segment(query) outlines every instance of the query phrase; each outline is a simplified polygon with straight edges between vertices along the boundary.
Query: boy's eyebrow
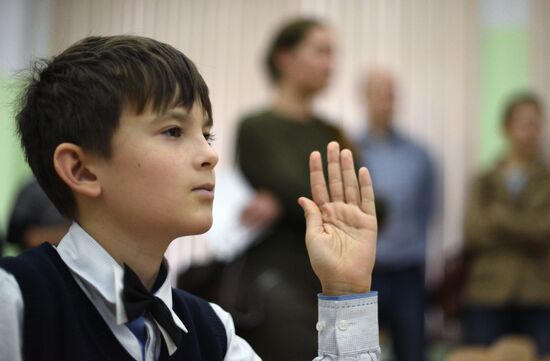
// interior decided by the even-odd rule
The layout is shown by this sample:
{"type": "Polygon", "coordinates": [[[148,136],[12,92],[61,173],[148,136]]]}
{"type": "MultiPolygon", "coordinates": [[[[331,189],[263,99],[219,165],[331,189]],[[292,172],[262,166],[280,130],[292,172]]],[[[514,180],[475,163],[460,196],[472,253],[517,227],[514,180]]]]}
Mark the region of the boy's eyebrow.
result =
{"type": "Polygon", "coordinates": [[[189,112],[177,109],[171,109],[159,115],[151,121],[154,123],[171,118],[173,118],[183,123],[187,121],[189,116],[189,112]]]}
{"type": "MultiPolygon", "coordinates": [[[[186,111],[178,109],[170,109],[153,119],[152,123],[154,123],[171,118],[173,118],[183,123],[189,120],[189,111],[186,111]]],[[[213,127],[213,122],[210,117],[206,116],[204,120],[204,127],[213,127]]]]}

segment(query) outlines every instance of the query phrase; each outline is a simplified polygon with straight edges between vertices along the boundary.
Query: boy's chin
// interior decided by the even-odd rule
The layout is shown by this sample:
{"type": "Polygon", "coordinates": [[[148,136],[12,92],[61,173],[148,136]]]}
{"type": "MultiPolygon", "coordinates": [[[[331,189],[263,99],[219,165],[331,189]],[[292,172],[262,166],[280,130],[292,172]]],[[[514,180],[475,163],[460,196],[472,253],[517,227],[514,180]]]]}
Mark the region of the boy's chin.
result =
{"type": "Polygon", "coordinates": [[[203,219],[190,225],[188,224],[185,225],[182,230],[184,235],[187,236],[193,235],[197,235],[205,233],[212,227],[212,219],[210,216],[209,218],[205,217],[205,219],[203,219]]]}

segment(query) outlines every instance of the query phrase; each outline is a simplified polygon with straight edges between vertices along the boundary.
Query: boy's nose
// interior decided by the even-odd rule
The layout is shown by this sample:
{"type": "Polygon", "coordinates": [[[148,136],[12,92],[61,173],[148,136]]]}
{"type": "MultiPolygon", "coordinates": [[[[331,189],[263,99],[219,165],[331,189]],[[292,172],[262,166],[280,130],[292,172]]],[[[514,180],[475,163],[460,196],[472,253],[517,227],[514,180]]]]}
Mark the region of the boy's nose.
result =
{"type": "Polygon", "coordinates": [[[218,162],[219,158],[217,152],[209,145],[206,146],[208,147],[203,147],[204,150],[202,150],[201,158],[200,162],[201,162],[200,166],[203,168],[214,168],[218,162]]]}

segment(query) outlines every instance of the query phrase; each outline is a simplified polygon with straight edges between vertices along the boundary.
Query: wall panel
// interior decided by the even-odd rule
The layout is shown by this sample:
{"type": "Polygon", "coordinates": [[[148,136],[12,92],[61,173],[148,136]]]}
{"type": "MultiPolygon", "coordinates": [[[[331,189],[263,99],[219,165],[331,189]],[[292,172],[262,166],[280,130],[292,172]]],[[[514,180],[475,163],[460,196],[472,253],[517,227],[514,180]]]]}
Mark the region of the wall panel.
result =
{"type": "MultiPolygon", "coordinates": [[[[318,108],[353,135],[365,129],[364,111],[359,89],[365,69],[369,66],[389,67],[397,74],[400,86],[398,126],[428,146],[437,164],[441,183],[439,207],[442,215],[434,229],[432,246],[433,259],[443,259],[440,252],[455,253],[461,242],[461,216],[466,180],[471,172],[475,150],[475,122],[477,90],[476,82],[478,11],[477,0],[454,1],[450,0],[299,0],[157,0],[56,0],[56,36],[52,51],[57,52],[86,35],[128,33],[150,36],[169,43],[182,50],[195,61],[210,86],[218,139],[216,147],[222,153],[221,168],[231,164],[233,137],[238,114],[266,103],[270,96],[270,89],[264,76],[261,64],[263,53],[275,25],[289,16],[312,15],[326,19],[333,29],[338,43],[337,71],[330,88],[319,100],[318,108]]],[[[538,72],[546,71],[542,65],[535,65],[538,72]]],[[[537,6],[548,7],[543,0],[537,6]]]]}

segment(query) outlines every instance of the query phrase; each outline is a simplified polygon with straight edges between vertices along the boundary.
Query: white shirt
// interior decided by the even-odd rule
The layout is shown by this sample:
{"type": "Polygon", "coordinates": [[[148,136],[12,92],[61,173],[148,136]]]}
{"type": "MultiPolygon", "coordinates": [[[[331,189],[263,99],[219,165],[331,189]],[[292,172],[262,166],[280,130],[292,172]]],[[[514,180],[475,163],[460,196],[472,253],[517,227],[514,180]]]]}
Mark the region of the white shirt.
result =
{"type": "MultiPolygon", "coordinates": [[[[161,338],[165,339],[169,353],[173,353],[177,348],[167,334],[152,318],[146,317],[145,324],[147,339],[143,358],[139,341],[125,324],[127,320],[121,297],[123,273],[123,268],[89,235],[75,222],[58,246],[57,251],[70,270],[77,283],[94,305],[120,343],[135,360],[154,361],[160,356],[161,338]]],[[[380,360],[380,350],[378,341],[377,298],[375,292],[367,295],[358,296],[330,297],[319,296],[319,321],[317,325],[319,336],[319,356],[313,361],[380,360]]],[[[20,288],[14,276],[0,268],[0,360],[21,361],[24,303],[20,288]]],[[[227,335],[227,352],[224,361],[254,361],[261,360],[255,353],[245,340],[235,334],[235,328],[231,316],[214,303],[211,306],[225,327],[227,335]]],[[[172,309],[172,288],[168,276],[155,294],[165,303],[168,308],[172,309]]],[[[184,322],[172,311],[172,316],[177,326],[184,332],[188,332],[184,322]]]]}

